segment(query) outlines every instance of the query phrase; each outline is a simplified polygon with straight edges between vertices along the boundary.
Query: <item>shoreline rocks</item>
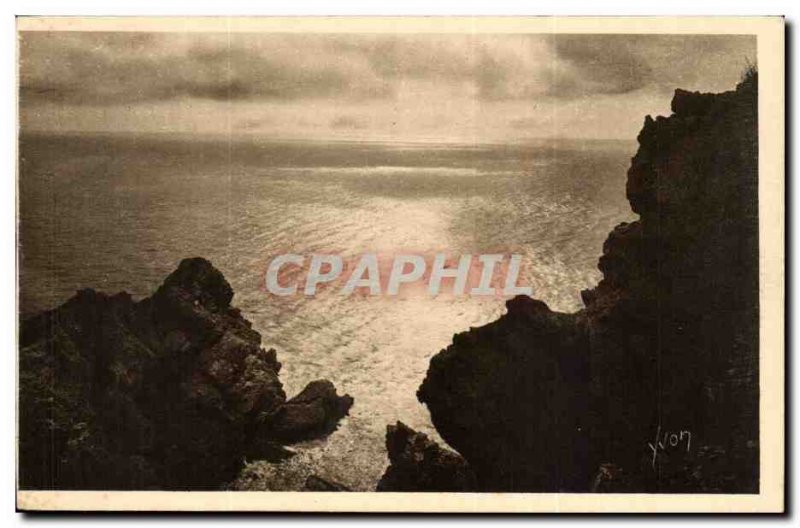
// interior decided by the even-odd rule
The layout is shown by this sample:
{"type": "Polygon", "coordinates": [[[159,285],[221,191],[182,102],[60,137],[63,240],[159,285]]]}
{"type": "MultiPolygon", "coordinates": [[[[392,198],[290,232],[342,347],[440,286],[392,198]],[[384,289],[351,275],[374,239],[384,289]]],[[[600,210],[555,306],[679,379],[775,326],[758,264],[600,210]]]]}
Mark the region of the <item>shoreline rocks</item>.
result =
{"type": "Polygon", "coordinates": [[[418,393],[441,437],[467,460],[482,491],[568,491],[757,493],[759,477],[758,380],[758,193],[757,74],[751,74],[730,93],[704,94],[676,91],[670,117],[646,118],[628,174],[626,194],[639,220],[618,225],[607,238],[598,265],[604,277],[595,288],[582,292],[585,308],[574,314],[555,313],[540,301],[521,296],[507,302],[508,312],[495,322],[454,336],[453,343],[434,357],[418,393]],[[691,442],[671,443],[672,433],[691,442]]]}
{"type": "Polygon", "coordinates": [[[463,458],[458,454],[440,447],[424,434],[416,432],[401,422],[387,426],[386,444],[390,465],[378,483],[376,491],[390,491],[394,492],[409,491],[453,492],[477,491],[475,475],[463,458]]]}
{"type": "Polygon", "coordinates": [[[343,492],[352,491],[348,487],[335,481],[325,479],[316,475],[311,475],[306,479],[303,491],[328,492],[343,492]]]}
{"type": "Polygon", "coordinates": [[[20,380],[19,481],[21,489],[216,489],[236,476],[244,457],[280,460],[292,455],[281,446],[306,438],[324,437],[332,432],[353,403],[349,396],[338,396],[330,381],[314,381],[288,402],[278,375],[281,366],[274,350],[261,348],[261,337],[231,304],[234,292],[221,273],[203,258],[184,259],[152,296],[136,303],[125,292],[112,296],[84,289],[61,306],[22,322],[20,334],[20,380]]]}
{"type": "Polygon", "coordinates": [[[327,380],[317,380],[308,384],[298,395],[287,401],[274,412],[267,420],[267,428],[271,436],[284,442],[293,443],[327,436],[337,428],[339,419],[346,415],[353,402],[353,398],[348,395],[339,396],[333,384],[327,380]]]}

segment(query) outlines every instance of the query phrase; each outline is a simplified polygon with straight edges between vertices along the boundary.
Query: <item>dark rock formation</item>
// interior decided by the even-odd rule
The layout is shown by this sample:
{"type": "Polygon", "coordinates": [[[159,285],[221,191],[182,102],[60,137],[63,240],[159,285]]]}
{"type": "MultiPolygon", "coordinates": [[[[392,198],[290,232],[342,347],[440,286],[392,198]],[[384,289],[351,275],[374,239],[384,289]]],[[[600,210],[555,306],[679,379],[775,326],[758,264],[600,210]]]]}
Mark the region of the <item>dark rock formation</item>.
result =
{"type": "Polygon", "coordinates": [[[353,402],[352,398],[348,395],[338,396],[335,388],[329,380],[318,380],[308,384],[303,391],[280,407],[268,420],[270,431],[274,437],[286,442],[296,442],[328,435],[337,428],[339,419],[347,413],[353,402]]]}
{"type": "Polygon", "coordinates": [[[571,489],[570,479],[576,479],[576,469],[585,463],[586,391],[564,391],[563,387],[585,387],[588,381],[585,351],[588,341],[574,317],[551,312],[543,302],[524,297],[518,297],[508,302],[508,313],[493,323],[455,336],[452,345],[432,358],[428,373],[419,393],[420,400],[428,404],[435,427],[441,436],[470,462],[480,481],[488,489],[516,489],[521,482],[533,489],[571,489]],[[490,474],[491,484],[486,486],[490,474]]]}
{"type": "Polygon", "coordinates": [[[463,455],[477,475],[480,489],[494,491],[754,492],[758,490],[758,337],[757,78],[753,74],[732,91],[720,94],[702,94],[676,91],[670,117],[646,118],[628,174],[627,196],[639,221],[617,225],[605,242],[599,264],[604,279],[593,289],[582,292],[585,308],[574,314],[553,313],[543,302],[521,297],[508,302],[508,313],[491,324],[455,336],[452,344],[433,358],[417,397],[427,405],[440,436],[463,455]]]}
{"type": "Polygon", "coordinates": [[[333,481],[324,479],[315,475],[311,475],[306,479],[304,491],[341,492],[351,491],[348,487],[340,483],[333,481]]]}
{"type": "Polygon", "coordinates": [[[414,431],[401,422],[387,426],[386,443],[390,464],[377,486],[377,491],[428,491],[453,492],[476,491],[477,487],[474,474],[462,457],[439,446],[425,435],[414,431]]]}
{"type": "Polygon", "coordinates": [[[330,433],[353,402],[349,396],[338,397],[330,382],[313,382],[298,397],[287,402],[278,374],[280,367],[275,351],[261,348],[261,337],[230,303],[234,293],[222,274],[203,258],[184,259],[153,296],[136,303],[125,293],[110,296],[84,289],[60,307],[22,322],[20,337],[20,377],[19,484],[23,489],[215,489],[235,476],[244,457],[279,460],[292,455],[280,445],[299,438],[330,433]],[[300,405],[308,405],[309,411],[296,411],[300,405]]]}

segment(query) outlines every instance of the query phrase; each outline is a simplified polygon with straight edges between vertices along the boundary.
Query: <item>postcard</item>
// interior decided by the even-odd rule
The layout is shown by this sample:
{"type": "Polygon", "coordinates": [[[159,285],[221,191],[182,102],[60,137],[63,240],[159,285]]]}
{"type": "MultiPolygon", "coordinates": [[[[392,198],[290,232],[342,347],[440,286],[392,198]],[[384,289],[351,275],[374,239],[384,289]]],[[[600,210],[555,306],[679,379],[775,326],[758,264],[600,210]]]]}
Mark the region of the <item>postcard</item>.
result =
{"type": "Polygon", "coordinates": [[[18,17],[18,344],[17,505],[20,510],[407,512],[779,512],[784,510],[784,25],[782,17],[492,17],[362,18],[334,17],[18,17]]]}

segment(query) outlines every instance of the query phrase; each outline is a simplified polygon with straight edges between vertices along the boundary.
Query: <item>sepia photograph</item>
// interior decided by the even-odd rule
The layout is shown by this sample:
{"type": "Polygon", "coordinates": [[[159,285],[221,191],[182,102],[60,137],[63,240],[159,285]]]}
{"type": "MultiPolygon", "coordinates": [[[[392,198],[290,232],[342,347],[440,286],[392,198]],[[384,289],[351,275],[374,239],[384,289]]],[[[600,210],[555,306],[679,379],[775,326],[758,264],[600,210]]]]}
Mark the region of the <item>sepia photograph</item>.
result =
{"type": "Polygon", "coordinates": [[[232,18],[18,17],[17,22],[17,505],[22,510],[500,511],[783,511],[783,201],[783,18],[232,18]]]}

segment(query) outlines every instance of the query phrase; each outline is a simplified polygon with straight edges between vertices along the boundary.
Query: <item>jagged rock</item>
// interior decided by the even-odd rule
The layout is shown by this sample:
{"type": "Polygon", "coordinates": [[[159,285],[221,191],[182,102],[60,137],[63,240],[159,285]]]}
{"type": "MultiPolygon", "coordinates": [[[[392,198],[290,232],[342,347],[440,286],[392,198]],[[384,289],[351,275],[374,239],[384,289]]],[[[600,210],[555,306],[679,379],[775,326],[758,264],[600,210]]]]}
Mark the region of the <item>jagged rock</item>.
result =
{"type": "Polygon", "coordinates": [[[683,117],[692,116],[702,116],[712,111],[716,104],[720,96],[719,94],[694,92],[691,92],[680,89],[676,89],[671,104],[671,111],[677,116],[683,117]]]}
{"type": "Polygon", "coordinates": [[[280,407],[273,417],[269,419],[269,432],[275,437],[287,442],[296,442],[327,435],[334,431],[338,425],[339,420],[347,414],[354,400],[348,395],[338,396],[335,388],[329,380],[318,380],[308,384],[299,394],[280,407]]]}
{"type": "Polygon", "coordinates": [[[414,431],[401,422],[387,426],[386,443],[390,464],[377,486],[377,491],[418,491],[461,492],[477,490],[475,476],[463,458],[457,454],[442,448],[423,434],[414,431]]]}
{"type": "MultiPolygon", "coordinates": [[[[22,322],[20,336],[20,381],[19,482],[22,489],[215,489],[236,475],[244,456],[280,460],[290,455],[264,425],[288,404],[278,374],[280,367],[274,350],[263,350],[260,336],[230,303],[234,293],[222,274],[203,258],[184,259],[153,296],[136,303],[125,293],[110,296],[90,290],[82,290],[61,306],[22,322]]],[[[330,430],[335,418],[329,414],[315,431],[330,430]]]]}
{"type": "Polygon", "coordinates": [[[315,475],[311,475],[306,479],[304,491],[340,492],[352,491],[346,486],[334,481],[324,479],[315,475]]]}
{"type": "Polygon", "coordinates": [[[573,316],[551,312],[544,302],[521,296],[508,301],[508,313],[494,322],[455,336],[451,346],[432,358],[427,375],[418,392],[419,399],[428,405],[434,425],[441,436],[467,460],[477,476],[482,490],[574,490],[581,483],[575,481],[587,456],[586,417],[588,390],[588,360],[584,354],[589,340],[579,321],[573,316]]]}
{"type": "Polygon", "coordinates": [[[493,323],[455,336],[452,344],[433,358],[417,397],[429,407],[433,423],[444,440],[461,453],[476,473],[479,487],[488,491],[540,491],[753,492],[758,491],[758,213],[757,76],[751,74],[733,91],[715,95],[676,91],[670,117],[646,118],[628,174],[626,193],[639,221],[618,225],[606,240],[598,266],[604,277],[595,288],[581,292],[586,308],[574,314],[553,313],[541,302],[519,297],[508,303],[508,313],[493,323]],[[689,433],[693,441],[658,449],[656,456],[647,444],[659,445],[656,434],[689,433]]]}

